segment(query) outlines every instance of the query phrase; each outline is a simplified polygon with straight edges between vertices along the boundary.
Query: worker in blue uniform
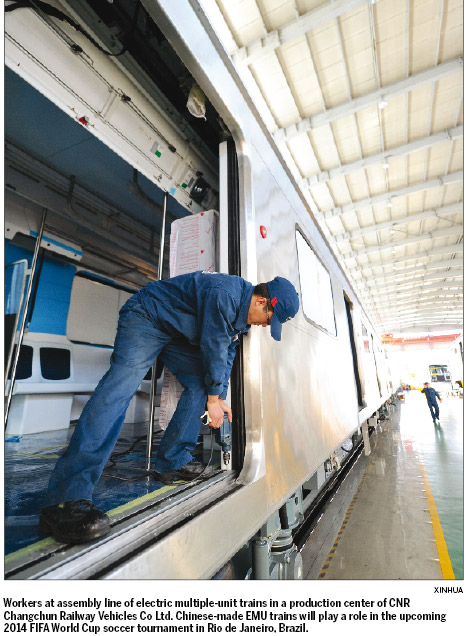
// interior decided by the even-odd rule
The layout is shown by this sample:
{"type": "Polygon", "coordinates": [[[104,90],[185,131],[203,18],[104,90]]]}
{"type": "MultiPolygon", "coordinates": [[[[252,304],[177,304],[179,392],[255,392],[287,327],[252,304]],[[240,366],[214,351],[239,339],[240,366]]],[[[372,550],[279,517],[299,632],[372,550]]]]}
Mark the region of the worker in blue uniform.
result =
{"type": "Polygon", "coordinates": [[[231,410],[225,401],[233,362],[240,335],[247,332],[251,325],[270,326],[272,338],[280,342],[282,325],[297,313],[300,304],[294,287],[286,278],[279,277],[256,286],[237,276],[201,271],[159,281],[151,282],[128,300],[121,310],[110,368],[100,381],[82,413],[65,453],[57,462],[49,482],[46,503],[40,514],[40,530],[65,543],[86,542],[109,532],[109,520],[106,514],[92,505],[92,493],[117,440],[129,403],[157,356],[178,379],[185,389],[160,443],[155,464],[157,480],[168,483],[176,479],[190,480],[200,475],[204,467],[193,459],[191,452],[196,445],[203,413],[207,410],[213,428],[221,427],[225,412],[232,421],[231,410]]]}
{"type": "Polygon", "coordinates": [[[442,400],[438,392],[434,388],[430,386],[429,382],[425,382],[424,387],[421,391],[421,393],[424,393],[426,397],[428,406],[430,410],[432,418],[434,423],[439,423],[439,407],[437,401],[438,398],[440,403],[442,400]]]}

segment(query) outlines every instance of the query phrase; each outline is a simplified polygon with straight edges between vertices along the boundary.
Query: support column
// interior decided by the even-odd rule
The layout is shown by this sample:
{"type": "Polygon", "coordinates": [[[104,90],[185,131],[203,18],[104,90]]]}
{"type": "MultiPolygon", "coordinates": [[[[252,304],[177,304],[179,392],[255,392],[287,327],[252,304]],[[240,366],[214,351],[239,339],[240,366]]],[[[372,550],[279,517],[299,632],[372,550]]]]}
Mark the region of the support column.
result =
{"type": "MultiPolygon", "coordinates": [[[[157,359],[155,359],[152,369],[149,404],[149,420],[147,432],[146,457],[146,468],[149,472],[151,468],[151,464],[152,446],[155,412],[155,394],[157,379],[157,359]]],[[[167,206],[168,196],[168,192],[165,192],[163,202],[163,214],[160,241],[159,263],[157,275],[158,282],[162,279],[163,269],[163,257],[165,238],[165,229],[167,206]]]]}

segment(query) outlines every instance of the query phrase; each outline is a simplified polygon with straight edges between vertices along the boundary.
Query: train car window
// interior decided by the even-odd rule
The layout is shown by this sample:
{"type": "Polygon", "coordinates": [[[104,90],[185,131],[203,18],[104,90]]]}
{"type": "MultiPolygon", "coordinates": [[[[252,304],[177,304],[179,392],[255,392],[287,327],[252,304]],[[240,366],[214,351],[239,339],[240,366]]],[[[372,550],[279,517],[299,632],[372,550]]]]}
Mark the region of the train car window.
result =
{"type": "Polygon", "coordinates": [[[431,379],[431,382],[443,382],[450,381],[451,377],[446,365],[429,365],[429,371],[431,379]]]}
{"type": "Polygon", "coordinates": [[[365,353],[370,353],[370,349],[368,333],[367,329],[362,322],[363,347],[365,353]]]}
{"type": "MultiPolygon", "coordinates": [[[[20,350],[16,371],[15,378],[17,380],[21,380],[29,378],[32,376],[33,348],[30,346],[25,345],[21,345],[20,350]]],[[[13,360],[16,352],[16,344],[13,351],[13,360]]],[[[11,368],[9,373],[8,378],[11,379],[11,368]]]]}
{"type": "Polygon", "coordinates": [[[310,320],[330,334],[337,336],[333,297],[330,275],[300,231],[296,230],[296,234],[302,305],[305,316],[310,320]]]}
{"type": "Polygon", "coordinates": [[[70,378],[70,350],[54,347],[41,347],[40,352],[40,358],[41,374],[44,379],[53,380],[62,380],[70,378]]]}
{"type": "Polygon", "coordinates": [[[118,322],[119,311],[122,306],[132,294],[100,281],[88,279],[81,276],[76,276],[73,282],[70,303],[70,307],[67,320],[67,336],[71,341],[80,342],[104,346],[113,346],[118,322]]]}
{"type": "Polygon", "coordinates": [[[28,263],[25,259],[14,263],[6,264],[4,272],[4,290],[5,294],[4,307],[4,341],[5,365],[7,360],[7,354],[11,346],[11,342],[13,338],[17,314],[20,310],[24,296],[28,267],[28,263]]]}
{"type": "Polygon", "coordinates": [[[20,303],[23,298],[22,291],[23,291],[25,279],[27,275],[27,270],[28,264],[26,260],[23,260],[18,262],[5,265],[4,281],[5,297],[5,315],[11,315],[16,314],[20,308],[20,303]]]}

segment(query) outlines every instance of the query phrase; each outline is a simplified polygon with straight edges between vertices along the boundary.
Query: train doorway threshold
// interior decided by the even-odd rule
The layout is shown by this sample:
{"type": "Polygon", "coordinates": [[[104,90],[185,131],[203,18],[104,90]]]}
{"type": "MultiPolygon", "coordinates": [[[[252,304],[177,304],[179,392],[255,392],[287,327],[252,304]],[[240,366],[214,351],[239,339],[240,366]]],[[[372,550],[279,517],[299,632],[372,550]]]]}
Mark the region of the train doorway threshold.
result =
{"type": "MultiPolygon", "coordinates": [[[[201,435],[193,455],[204,464],[210,463],[214,469],[208,477],[190,482],[180,481],[164,485],[146,470],[146,442],[145,431],[147,423],[125,425],[111,457],[95,490],[93,500],[96,506],[107,513],[111,522],[111,533],[93,542],[72,546],[67,546],[39,533],[38,522],[50,474],[59,456],[66,448],[73,429],[38,433],[16,437],[7,435],[5,446],[5,578],[21,579],[30,578],[99,578],[121,558],[125,559],[135,549],[142,549],[147,542],[156,540],[235,488],[235,471],[220,470],[220,451],[209,442],[211,435],[201,435]]],[[[154,438],[153,461],[161,433],[157,432],[154,438]]]]}

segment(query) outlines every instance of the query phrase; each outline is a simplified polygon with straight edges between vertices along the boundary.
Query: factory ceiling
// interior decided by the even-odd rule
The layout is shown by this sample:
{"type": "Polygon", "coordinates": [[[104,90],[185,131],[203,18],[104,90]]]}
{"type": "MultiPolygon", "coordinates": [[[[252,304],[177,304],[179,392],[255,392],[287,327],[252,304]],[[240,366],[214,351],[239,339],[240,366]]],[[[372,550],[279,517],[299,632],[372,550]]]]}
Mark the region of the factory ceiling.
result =
{"type": "Polygon", "coordinates": [[[292,172],[313,213],[380,334],[462,329],[463,223],[463,0],[236,0],[199,0],[224,44],[292,172]]]}

